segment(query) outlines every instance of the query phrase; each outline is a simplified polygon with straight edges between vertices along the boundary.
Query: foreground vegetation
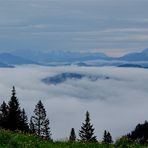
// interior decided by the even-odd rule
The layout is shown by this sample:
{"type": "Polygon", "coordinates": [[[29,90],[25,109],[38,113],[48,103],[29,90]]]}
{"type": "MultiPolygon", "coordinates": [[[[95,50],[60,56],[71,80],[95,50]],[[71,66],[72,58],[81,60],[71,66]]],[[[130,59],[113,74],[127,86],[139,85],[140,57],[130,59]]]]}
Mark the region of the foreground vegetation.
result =
{"type": "Polygon", "coordinates": [[[0,107],[0,148],[148,148],[148,123],[146,120],[144,124],[138,124],[134,130],[126,135],[122,136],[119,140],[117,140],[113,143],[112,137],[109,131],[105,130],[103,136],[102,141],[98,142],[97,136],[95,134],[93,126],[90,119],[90,115],[88,111],[86,112],[86,116],[85,120],[82,124],[81,128],[78,133],[78,138],[74,128],[72,128],[69,137],[67,141],[54,141],[53,143],[51,131],[49,125],[49,120],[46,116],[46,111],[40,99],[35,107],[33,116],[31,116],[30,123],[28,123],[28,119],[24,109],[21,109],[19,102],[16,96],[15,87],[13,87],[12,91],[12,95],[10,100],[7,105],[4,101],[0,107]]]}
{"type": "Polygon", "coordinates": [[[123,138],[119,140],[114,144],[108,144],[94,143],[90,143],[72,142],[56,142],[45,140],[37,136],[29,134],[25,134],[17,132],[8,131],[4,130],[0,130],[0,148],[148,148],[148,145],[141,145],[138,143],[134,142],[130,142],[125,138],[123,138]]]}

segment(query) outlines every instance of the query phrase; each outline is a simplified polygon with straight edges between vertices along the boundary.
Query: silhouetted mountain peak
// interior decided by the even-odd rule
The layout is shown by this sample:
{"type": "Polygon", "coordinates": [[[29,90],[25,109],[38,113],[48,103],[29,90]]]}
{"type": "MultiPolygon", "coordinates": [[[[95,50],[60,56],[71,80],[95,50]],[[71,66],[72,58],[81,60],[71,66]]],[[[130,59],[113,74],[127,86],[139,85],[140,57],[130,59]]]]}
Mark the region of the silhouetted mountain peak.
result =
{"type": "Polygon", "coordinates": [[[18,56],[8,53],[4,52],[5,53],[1,53],[0,56],[0,62],[3,63],[13,65],[28,64],[35,64],[37,63],[33,61],[22,57],[18,56]]]}
{"type": "Polygon", "coordinates": [[[127,54],[119,58],[118,59],[118,60],[131,61],[148,61],[148,48],[147,48],[141,52],[135,52],[127,54]]]}

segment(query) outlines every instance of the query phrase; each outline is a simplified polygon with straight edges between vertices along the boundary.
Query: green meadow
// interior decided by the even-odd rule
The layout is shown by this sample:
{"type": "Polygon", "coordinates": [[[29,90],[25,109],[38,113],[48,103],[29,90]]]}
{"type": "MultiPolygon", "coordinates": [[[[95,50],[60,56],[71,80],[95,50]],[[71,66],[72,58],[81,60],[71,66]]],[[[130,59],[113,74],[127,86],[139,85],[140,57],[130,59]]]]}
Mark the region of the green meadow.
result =
{"type": "Polygon", "coordinates": [[[130,142],[127,140],[123,138],[121,141],[121,139],[116,141],[116,143],[112,144],[105,144],[97,142],[98,143],[86,143],[76,142],[58,141],[51,141],[45,140],[41,138],[34,135],[29,134],[25,134],[18,132],[14,132],[2,130],[0,130],[0,148],[148,148],[148,145],[141,145],[138,143],[134,142],[130,142]]]}

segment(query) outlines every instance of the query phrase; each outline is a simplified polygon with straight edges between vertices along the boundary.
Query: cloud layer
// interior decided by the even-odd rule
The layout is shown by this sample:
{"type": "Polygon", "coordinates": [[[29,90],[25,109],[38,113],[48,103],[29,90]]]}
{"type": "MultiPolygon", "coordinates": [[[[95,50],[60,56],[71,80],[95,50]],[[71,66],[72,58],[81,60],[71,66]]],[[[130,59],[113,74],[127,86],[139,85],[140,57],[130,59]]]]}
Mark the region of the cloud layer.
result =
{"type": "Polygon", "coordinates": [[[23,49],[42,50],[75,50],[90,51],[94,49],[99,49],[111,54],[112,49],[117,51],[121,49],[126,52],[130,49],[137,49],[139,50],[148,47],[147,40],[148,37],[147,32],[148,20],[147,15],[148,11],[147,9],[148,1],[144,0],[126,0],[122,1],[114,0],[78,0],[74,0],[70,1],[66,0],[58,1],[60,0],[19,0],[21,1],[15,0],[8,0],[6,1],[2,1],[0,7],[0,50],[19,50],[23,49]]]}
{"type": "Polygon", "coordinates": [[[17,67],[13,69],[9,68],[0,69],[0,101],[6,100],[7,101],[10,99],[12,86],[15,85],[20,102],[22,107],[26,109],[28,116],[32,115],[35,105],[40,98],[46,107],[47,113],[50,119],[51,123],[51,127],[54,139],[58,139],[68,137],[71,128],[75,127],[77,134],[80,127],[85,118],[85,114],[86,110],[90,111],[92,122],[95,128],[95,132],[99,139],[101,140],[103,132],[105,129],[110,131],[115,139],[116,138],[130,131],[134,128],[137,123],[142,122],[147,119],[148,109],[147,111],[148,95],[147,89],[148,87],[148,72],[146,69],[126,68],[104,67],[100,68],[90,67],[78,67],[74,66],[64,67],[50,67],[29,66],[17,67]],[[85,73],[91,75],[97,74],[99,75],[103,75],[115,78],[115,79],[102,80],[98,80],[94,82],[90,81],[87,79],[83,79],[75,81],[73,80],[69,80],[61,84],[57,85],[47,85],[41,82],[41,78],[42,79],[48,76],[52,76],[65,72],[70,72],[85,73]]]}

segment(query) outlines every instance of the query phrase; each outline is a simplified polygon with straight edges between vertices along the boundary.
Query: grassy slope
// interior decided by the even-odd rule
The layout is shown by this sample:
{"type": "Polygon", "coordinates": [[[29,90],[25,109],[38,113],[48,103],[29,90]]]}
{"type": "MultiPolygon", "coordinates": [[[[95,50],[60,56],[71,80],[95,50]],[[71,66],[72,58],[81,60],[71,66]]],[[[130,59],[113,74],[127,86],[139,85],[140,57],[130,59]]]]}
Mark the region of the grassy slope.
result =
{"type": "MultiPolygon", "coordinates": [[[[78,143],[60,142],[50,142],[42,139],[36,136],[27,134],[15,133],[8,131],[0,130],[0,148],[113,148],[116,146],[112,145],[98,144],[99,143],[93,144],[88,144],[78,143]]],[[[117,144],[119,145],[115,148],[148,148],[148,146],[141,146],[138,144],[129,144],[124,141],[121,142],[117,144]]]]}

